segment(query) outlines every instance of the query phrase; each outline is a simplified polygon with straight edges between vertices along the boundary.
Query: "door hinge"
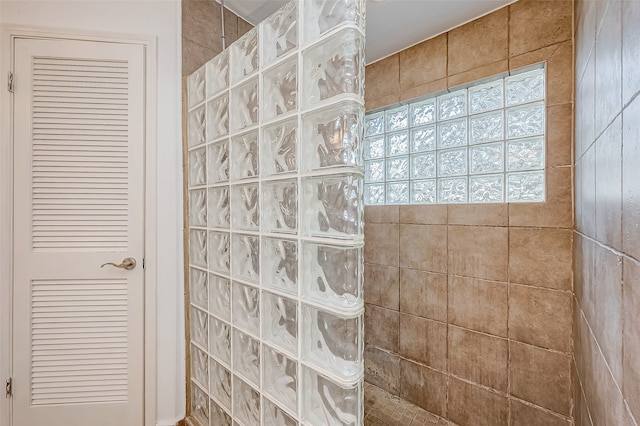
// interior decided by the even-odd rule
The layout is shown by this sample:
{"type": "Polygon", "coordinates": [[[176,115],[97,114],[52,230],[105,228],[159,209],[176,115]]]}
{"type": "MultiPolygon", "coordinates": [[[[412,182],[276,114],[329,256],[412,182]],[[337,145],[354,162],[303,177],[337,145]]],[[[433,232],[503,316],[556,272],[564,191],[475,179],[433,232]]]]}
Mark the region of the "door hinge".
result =
{"type": "Polygon", "coordinates": [[[6,381],[5,390],[6,396],[5,394],[6,398],[12,397],[13,396],[12,391],[12,378],[8,378],[6,381]]]}
{"type": "Polygon", "coordinates": [[[145,269],[146,260],[143,256],[142,263],[142,268],[145,269]]]}
{"type": "Polygon", "coordinates": [[[13,93],[14,91],[14,74],[11,72],[9,72],[8,75],[8,81],[7,88],[9,92],[13,93]]]}

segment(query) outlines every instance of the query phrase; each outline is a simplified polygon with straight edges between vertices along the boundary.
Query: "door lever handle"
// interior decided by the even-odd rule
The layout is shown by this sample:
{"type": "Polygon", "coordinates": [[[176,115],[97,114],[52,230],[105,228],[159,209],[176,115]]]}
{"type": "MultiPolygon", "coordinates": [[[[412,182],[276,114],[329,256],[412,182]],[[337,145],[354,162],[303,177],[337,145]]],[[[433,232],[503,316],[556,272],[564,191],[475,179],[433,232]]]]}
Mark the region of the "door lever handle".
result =
{"type": "Polygon", "coordinates": [[[101,267],[102,268],[107,265],[122,269],[131,270],[135,268],[137,263],[135,259],[131,257],[126,257],[128,258],[123,259],[122,263],[118,264],[112,263],[111,262],[102,264],[101,267]]]}

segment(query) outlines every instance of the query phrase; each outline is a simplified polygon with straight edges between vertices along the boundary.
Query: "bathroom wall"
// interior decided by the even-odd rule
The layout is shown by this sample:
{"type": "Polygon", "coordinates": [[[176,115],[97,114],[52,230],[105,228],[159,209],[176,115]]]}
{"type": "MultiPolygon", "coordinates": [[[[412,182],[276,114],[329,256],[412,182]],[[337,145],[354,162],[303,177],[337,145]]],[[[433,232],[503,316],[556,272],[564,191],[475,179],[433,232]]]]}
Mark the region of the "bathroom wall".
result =
{"type": "Polygon", "coordinates": [[[365,362],[366,380],[459,425],[534,425],[557,426],[571,424],[572,298],[572,252],[573,230],[572,180],[573,112],[573,1],[522,0],[366,67],[366,108],[371,110],[544,61],[547,66],[547,202],[539,204],[504,204],[365,207],[365,362]]]}
{"type": "Polygon", "coordinates": [[[640,290],[640,101],[637,97],[640,88],[640,1],[590,1],[578,0],[576,4],[576,78],[576,124],[575,157],[576,207],[575,256],[574,373],[575,425],[637,425],[640,420],[640,290]]]}

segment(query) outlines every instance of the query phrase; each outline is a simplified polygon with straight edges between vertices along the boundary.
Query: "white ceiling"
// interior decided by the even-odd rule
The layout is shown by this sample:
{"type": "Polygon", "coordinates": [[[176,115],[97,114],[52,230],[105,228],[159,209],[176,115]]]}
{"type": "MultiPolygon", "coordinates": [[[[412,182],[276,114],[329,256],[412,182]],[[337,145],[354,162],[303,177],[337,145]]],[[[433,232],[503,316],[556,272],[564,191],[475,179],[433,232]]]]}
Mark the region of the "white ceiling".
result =
{"type": "MultiPolygon", "coordinates": [[[[366,49],[366,55],[367,63],[371,63],[470,21],[516,0],[367,0],[366,49]]],[[[269,16],[285,4],[288,0],[224,0],[225,6],[247,21],[255,25],[269,16]]]]}

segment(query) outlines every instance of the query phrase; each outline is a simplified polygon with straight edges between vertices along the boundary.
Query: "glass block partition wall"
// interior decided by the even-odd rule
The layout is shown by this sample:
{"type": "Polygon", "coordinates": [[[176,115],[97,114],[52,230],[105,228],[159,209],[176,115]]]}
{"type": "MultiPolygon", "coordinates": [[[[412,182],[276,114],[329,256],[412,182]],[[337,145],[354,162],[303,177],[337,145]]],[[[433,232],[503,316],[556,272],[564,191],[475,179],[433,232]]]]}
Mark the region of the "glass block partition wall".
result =
{"type": "Polygon", "coordinates": [[[204,425],[362,425],[363,333],[363,223],[363,178],[362,157],[364,61],[364,0],[301,0],[292,2],[252,30],[188,78],[188,153],[191,358],[191,413],[204,425]]]}

